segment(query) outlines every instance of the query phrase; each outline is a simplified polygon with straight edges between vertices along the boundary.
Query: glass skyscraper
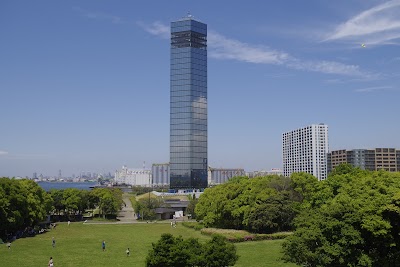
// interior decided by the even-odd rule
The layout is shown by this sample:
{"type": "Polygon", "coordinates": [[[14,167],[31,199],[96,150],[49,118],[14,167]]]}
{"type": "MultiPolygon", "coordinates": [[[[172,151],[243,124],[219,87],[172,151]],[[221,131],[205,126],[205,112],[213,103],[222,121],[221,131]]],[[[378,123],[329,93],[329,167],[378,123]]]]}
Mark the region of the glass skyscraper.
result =
{"type": "Polygon", "coordinates": [[[207,187],[207,76],[207,25],[195,20],[190,15],[178,21],[171,22],[171,45],[170,74],[170,188],[175,189],[199,189],[207,187]]]}

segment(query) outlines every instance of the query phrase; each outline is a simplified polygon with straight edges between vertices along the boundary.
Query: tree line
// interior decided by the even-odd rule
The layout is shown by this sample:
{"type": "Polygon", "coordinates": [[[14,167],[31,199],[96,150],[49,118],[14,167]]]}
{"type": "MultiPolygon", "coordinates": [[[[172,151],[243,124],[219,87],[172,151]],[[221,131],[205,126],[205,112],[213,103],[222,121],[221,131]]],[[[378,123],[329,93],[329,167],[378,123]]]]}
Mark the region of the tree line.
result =
{"type": "Polygon", "coordinates": [[[85,210],[98,208],[100,213],[104,218],[108,215],[115,215],[120,210],[123,203],[122,196],[123,192],[117,188],[95,188],[91,191],[75,189],[76,188],[70,188],[66,189],[51,189],[49,193],[53,200],[54,209],[53,214],[61,215],[69,219],[75,219],[75,215],[82,215],[85,210]]]}
{"type": "Polygon", "coordinates": [[[34,181],[28,180],[18,180],[6,178],[0,178],[0,238],[4,239],[10,234],[22,229],[22,230],[28,227],[33,227],[45,219],[48,214],[53,210],[53,200],[49,194],[48,194],[39,186],[34,181]]]}
{"type": "Polygon", "coordinates": [[[99,208],[100,212],[104,217],[108,215],[115,214],[119,211],[123,202],[122,197],[122,192],[120,189],[108,188],[96,188],[90,191],[74,189],[72,188],[61,190],[52,189],[48,192],[44,191],[35,181],[24,179],[19,180],[4,177],[0,179],[0,238],[4,239],[11,234],[19,231],[23,231],[28,228],[33,228],[42,222],[46,220],[48,215],[55,215],[62,216],[66,219],[75,219],[75,216],[80,215],[87,209],[99,208]]]}
{"type": "Polygon", "coordinates": [[[400,172],[392,173],[384,171],[367,171],[354,168],[348,165],[343,165],[336,168],[327,180],[319,182],[309,177],[304,177],[303,181],[295,188],[303,198],[298,216],[294,220],[295,231],[292,236],[287,238],[283,246],[285,260],[304,266],[314,267],[325,266],[329,267],[360,266],[382,267],[399,266],[400,258],[400,172]]]}
{"type": "Polygon", "coordinates": [[[293,231],[293,235],[285,239],[283,246],[283,260],[307,267],[381,266],[399,266],[400,258],[400,172],[392,173],[384,171],[368,171],[353,167],[347,164],[339,165],[324,181],[319,181],[314,176],[304,173],[293,173],[290,178],[275,176],[260,177],[251,179],[244,177],[235,178],[222,185],[206,189],[199,199],[195,209],[196,216],[208,227],[243,229],[257,233],[270,233],[280,231],[293,231]]]}
{"type": "Polygon", "coordinates": [[[289,178],[281,176],[267,176],[250,179],[246,177],[236,177],[225,183],[205,190],[198,200],[194,210],[195,215],[198,220],[202,220],[204,225],[207,227],[242,229],[257,233],[271,233],[279,231],[287,231],[292,229],[292,221],[298,211],[301,200],[300,196],[294,189],[296,177],[289,178]]]}

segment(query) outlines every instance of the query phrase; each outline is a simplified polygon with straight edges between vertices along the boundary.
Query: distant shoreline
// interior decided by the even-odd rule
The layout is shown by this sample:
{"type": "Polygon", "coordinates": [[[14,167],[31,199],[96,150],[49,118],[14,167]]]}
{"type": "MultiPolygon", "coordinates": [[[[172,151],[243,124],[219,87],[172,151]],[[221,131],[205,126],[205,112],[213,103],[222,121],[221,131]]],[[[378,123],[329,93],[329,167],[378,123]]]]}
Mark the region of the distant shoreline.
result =
{"type": "Polygon", "coordinates": [[[84,190],[91,190],[92,188],[98,184],[95,182],[70,182],[50,181],[41,181],[37,184],[41,187],[46,191],[48,191],[52,189],[61,189],[74,188],[84,190]]]}

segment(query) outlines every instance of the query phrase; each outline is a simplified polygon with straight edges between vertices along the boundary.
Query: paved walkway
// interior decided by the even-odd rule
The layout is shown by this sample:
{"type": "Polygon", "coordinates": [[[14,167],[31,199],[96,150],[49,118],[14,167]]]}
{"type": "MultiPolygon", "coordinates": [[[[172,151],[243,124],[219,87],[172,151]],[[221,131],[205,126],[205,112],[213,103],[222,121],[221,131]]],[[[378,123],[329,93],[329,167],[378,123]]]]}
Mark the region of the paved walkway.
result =
{"type": "Polygon", "coordinates": [[[118,214],[117,218],[119,221],[119,223],[134,223],[136,220],[136,218],[133,207],[132,208],[131,202],[129,198],[132,195],[128,194],[123,194],[123,200],[125,204],[122,209],[118,214]]]}

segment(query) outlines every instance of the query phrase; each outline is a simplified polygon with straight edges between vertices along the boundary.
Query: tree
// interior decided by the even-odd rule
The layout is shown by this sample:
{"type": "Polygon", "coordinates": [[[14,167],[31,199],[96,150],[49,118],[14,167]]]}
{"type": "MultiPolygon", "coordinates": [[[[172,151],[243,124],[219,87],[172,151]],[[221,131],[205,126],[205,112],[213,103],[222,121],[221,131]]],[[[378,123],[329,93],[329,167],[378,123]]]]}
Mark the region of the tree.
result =
{"type": "Polygon", "coordinates": [[[134,202],[133,205],[135,212],[139,214],[143,220],[152,220],[156,219],[156,215],[154,211],[154,209],[161,207],[166,207],[166,206],[161,198],[151,198],[149,199],[143,198],[134,202]]]}
{"type": "Polygon", "coordinates": [[[239,257],[236,253],[236,247],[231,243],[226,243],[225,238],[219,235],[214,235],[211,240],[206,243],[203,247],[204,251],[203,253],[204,257],[204,266],[211,267],[228,266],[232,266],[235,264],[239,257]]]}
{"type": "Polygon", "coordinates": [[[87,206],[97,206],[100,210],[104,218],[108,215],[115,215],[121,208],[123,202],[122,197],[122,192],[120,189],[102,188],[96,188],[89,193],[87,201],[87,206]]]}
{"type": "Polygon", "coordinates": [[[13,179],[5,178],[0,178],[1,197],[2,199],[0,202],[2,211],[0,214],[0,219],[1,237],[5,237],[8,232],[14,231],[23,228],[25,219],[29,216],[27,210],[27,200],[19,183],[19,182],[13,179]]]}
{"type": "Polygon", "coordinates": [[[236,253],[236,249],[234,245],[225,241],[224,237],[220,236],[213,236],[211,240],[204,244],[201,244],[196,238],[190,238],[185,240],[181,237],[174,237],[170,234],[163,234],[158,242],[152,244],[152,248],[149,252],[146,258],[146,267],[177,267],[200,266],[206,267],[233,266],[236,262],[238,258],[236,253]]]}
{"type": "Polygon", "coordinates": [[[146,258],[146,267],[165,267],[184,266],[188,266],[188,261],[190,257],[190,254],[184,253],[187,255],[181,254],[179,255],[187,257],[181,257],[175,258],[176,252],[178,244],[182,245],[183,240],[174,237],[170,234],[162,234],[161,239],[156,243],[152,243],[152,250],[150,250],[148,255],[146,258]]]}
{"type": "Polygon", "coordinates": [[[297,206],[295,202],[289,199],[289,194],[286,192],[281,192],[271,196],[267,199],[260,203],[256,203],[251,209],[248,216],[248,230],[252,232],[261,233],[271,233],[281,231],[286,231],[291,230],[293,220],[297,212],[297,206]]]}
{"type": "Polygon", "coordinates": [[[196,217],[195,208],[198,202],[198,197],[197,199],[194,193],[193,196],[189,195],[189,202],[188,206],[186,210],[187,215],[189,215],[190,214],[192,219],[196,219],[196,217]]]}
{"type": "Polygon", "coordinates": [[[293,235],[287,238],[283,246],[285,260],[305,266],[394,266],[400,261],[399,249],[400,245],[399,230],[400,173],[372,172],[345,168],[347,171],[341,171],[329,176],[327,180],[321,182],[320,188],[330,193],[321,198],[319,192],[310,193],[309,197],[315,205],[317,198],[322,202],[318,205],[304,206],[295,221],[296,230],[293,235]]]}
{"type": "Polygon", "coordinates": [[[33,226],[41,221],[43,221],[49,213],[53,208],[53,200],[50,195],[45,192],[37,183],[31,180],[24,179],[19,181],[22,191],[21,193],[25,195],[27,200],[27,208],[28,216],[25,220],[25,226],[33,226]]]}
{"type": "Polygon", "coordinates": [[[41,187],[34,182],[29,180],[18,180],[6,178],[0,178],[0,238],[5,238],[9,233],[24,229],[27,227],[32,227],[44,219],[52,209],[52,197],[44,191],[41,187]]]}
{"type": "Polygon", "coordinates": [[[51,196],[53,200],[53,202],[54,212],[59,215],[61,211],[65,211],[65,206],[63,203],[63,190],[61,189],[51,189],[49,193],[51,196]]]}
{"type": "Polygon", "coordinates": [[[81,199],[81,194],[79,189],[73,188],[68,188],[63,191],[63,198],[62,203],[65,207],[67,214],[67,216],[73,215],[75,217],[76,214],[79,210],[81,199]]]}
{"type": "Polygon", "coordinates": [[[296,183],[292,183],[290,179],[280,176],[267,176],[250,179],[246,177],[240,177],[234,178],[224,184],[209,188],[201,195],[195,208],[195,212],[198,220],[202,220],[206,227],[245,229],[255,232],[266,233],[283,230],[290,230],[293,218],[297,212],[300,200],[301,201],[304,197],[300,187],[299,192],[294,191],[293,187],[296,183]]]}

